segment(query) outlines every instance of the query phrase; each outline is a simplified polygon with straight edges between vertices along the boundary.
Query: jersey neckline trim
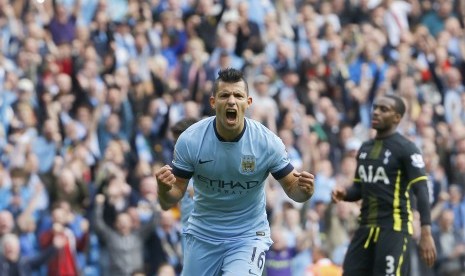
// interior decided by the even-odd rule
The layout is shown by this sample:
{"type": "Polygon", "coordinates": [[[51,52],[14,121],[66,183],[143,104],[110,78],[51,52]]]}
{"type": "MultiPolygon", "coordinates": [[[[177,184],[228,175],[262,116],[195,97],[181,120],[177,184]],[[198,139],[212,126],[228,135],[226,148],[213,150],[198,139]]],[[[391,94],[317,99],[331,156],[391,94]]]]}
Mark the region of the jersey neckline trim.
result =
{"type": "Polygon", "coordinates": [[[244,127],[242,131],[236,138],[231,141],[227,141],[222,138],[219,134],[216,127],[216,116],[213,121],[213,127],[215,134],[219,141],[224,142],[237,142],[241,139],[245,132],[247,127],[247,121],[244,117],[244,127]]]}

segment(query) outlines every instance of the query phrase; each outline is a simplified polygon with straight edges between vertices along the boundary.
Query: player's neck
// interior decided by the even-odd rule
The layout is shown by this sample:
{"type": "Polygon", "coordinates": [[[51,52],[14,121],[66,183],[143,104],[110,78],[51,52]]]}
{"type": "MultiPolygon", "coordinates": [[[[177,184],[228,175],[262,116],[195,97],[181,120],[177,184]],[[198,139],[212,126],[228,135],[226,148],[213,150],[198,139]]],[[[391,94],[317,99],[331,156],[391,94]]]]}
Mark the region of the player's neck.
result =
{"type": "Polygon", "coordinates": [[[215,130],[216,134],[220,141],[227,142],[235,142],[239,140],[242,136],[246,128],[245,119],[244,122],[236,129],[231,130],[223,128],[221,126],[216,120],[215,123],[215,130]]]}
{"type": "Polygon", "coordinates": [[[377,130],[376,134],[375,139],[383,139],[392,135],[395,133],[396,133],[397,129],[398,128],[394,127],[386,130],[377,130]]]}
{"type": "Polygon", "coordinates": [[[241,136],[243,130],[243,126],[239,131],[222,130],[221,128],[217,128],[218,134],[222,139],[222,140],[226,142],[230,142],[237,141],[239,136],[241,136]]]}

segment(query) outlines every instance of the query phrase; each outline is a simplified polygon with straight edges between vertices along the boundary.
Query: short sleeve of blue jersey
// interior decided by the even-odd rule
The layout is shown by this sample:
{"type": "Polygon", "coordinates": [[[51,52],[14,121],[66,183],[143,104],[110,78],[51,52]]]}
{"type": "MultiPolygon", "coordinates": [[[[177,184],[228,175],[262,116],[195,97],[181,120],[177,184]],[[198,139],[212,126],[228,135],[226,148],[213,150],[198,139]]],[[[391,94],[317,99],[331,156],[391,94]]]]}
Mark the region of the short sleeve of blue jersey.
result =
{"type": "Polygon", "coordinates": [[[172,163],[173,167],[173,174],[179,177],[187,179],[191,178],[194,172],[194,168],[192,160],[193,160],[192,153],[190,152],[188,144],[189,140],[187,136],[183,132],[180,136],[175,145],[174,154],[172,163]]]}
{"type": "Polygon", "coordinates": [[[273,134],[273,139],[270,139],[271,144],[269,148],[272,151],[269,159],[270,163],[269,167],[270,171],[274,178],[278,180],[282,178],[292,172],[294,168],[291,164],[287,152],[283,143],[281,139],[277,136],[273,134]]]}

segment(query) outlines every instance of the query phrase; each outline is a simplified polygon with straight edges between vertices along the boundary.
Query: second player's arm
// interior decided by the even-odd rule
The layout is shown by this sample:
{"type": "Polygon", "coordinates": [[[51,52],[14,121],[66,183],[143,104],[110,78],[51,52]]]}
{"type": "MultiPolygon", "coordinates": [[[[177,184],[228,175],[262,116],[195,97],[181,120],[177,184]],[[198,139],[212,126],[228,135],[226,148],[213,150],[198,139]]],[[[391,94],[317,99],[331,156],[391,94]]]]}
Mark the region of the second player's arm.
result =
{"type": "Polygon", "coordinates": [[[354,182],[352,186],[348,188],[339,187],[335,188],[332,192],[332,200],[337,203],[337,202],[342,201],[354,202],[359,200],[362,199],[362,192],[360,183],[354,182]]]}
{"type": "Polygon", "coordinates": [[[428,266],[432,267],[436,259],[436,250],[433,237],[431,231],[431,219],[429,197],[428,189],[426,180],[422,180],[417,183],[414,183],[412,186],[413,191],[417,199],[417,209],[420,214],[421,228],[420,242],[419,246],[420,246],[421,257],[424,259],[428,266]]]}
{"type": "Polygon", "coordinates": [[[278,180],[284,190],[289,197],[290,198],[297,202],[304,202],[310,199],[313,194],[314,190],[314,177],[311,173],[304,171],[299,173],[294,168],[294,170],[282,178],[278,180]]]}

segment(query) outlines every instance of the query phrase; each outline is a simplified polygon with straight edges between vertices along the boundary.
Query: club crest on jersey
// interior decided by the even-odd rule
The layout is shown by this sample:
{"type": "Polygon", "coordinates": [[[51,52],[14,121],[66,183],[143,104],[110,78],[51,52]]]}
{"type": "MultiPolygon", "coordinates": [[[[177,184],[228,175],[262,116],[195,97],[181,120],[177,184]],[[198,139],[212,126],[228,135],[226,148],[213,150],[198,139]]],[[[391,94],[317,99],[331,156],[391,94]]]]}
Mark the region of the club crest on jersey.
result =
{"type": "Polygon", "coordinates": [[[253,173],[255,170],[256,164],[256,160],[255,156],[251,155],[243,155],[241,159],[241,172],[244,173],[253,173]]]}
{"type": "Polygon", "coordinates": [[[385,165],[388,164],[389,160],[389,158],[392,154],[390,150],[386,150],[384,154],[384,158],[383,162],[385,165]]]}
{"type": "Polygon", "coordinates": [[[423,168],[425,165],[425,164],[421,155],[422,154],[415,153],[410,156],[412,161],[412,165],[415,167],[419,168],[423,168]]]}

